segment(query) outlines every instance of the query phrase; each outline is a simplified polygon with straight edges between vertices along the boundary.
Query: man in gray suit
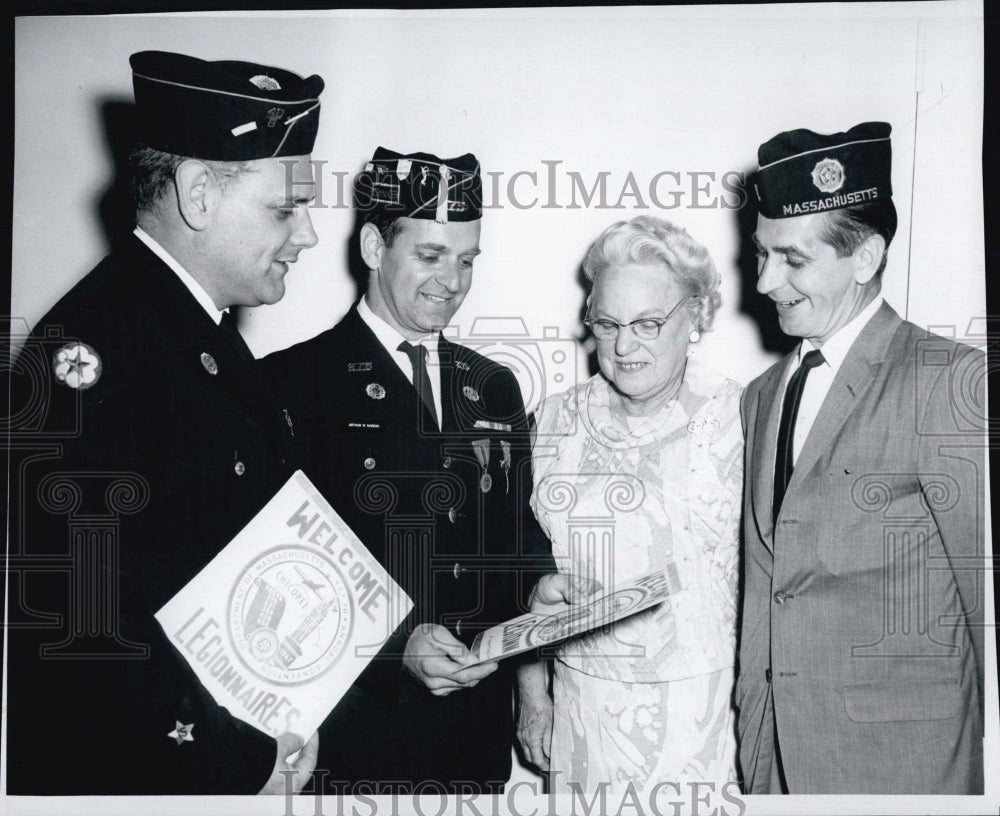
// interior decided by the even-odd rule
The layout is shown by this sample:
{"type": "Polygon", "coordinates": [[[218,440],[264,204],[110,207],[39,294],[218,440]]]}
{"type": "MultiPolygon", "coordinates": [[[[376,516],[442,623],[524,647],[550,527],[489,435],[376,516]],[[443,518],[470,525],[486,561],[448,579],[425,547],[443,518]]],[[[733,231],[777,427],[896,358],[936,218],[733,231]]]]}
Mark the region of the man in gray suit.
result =
{"type": "Polygon", "coordinates": [[[830,137],[803,130],[781,133],[760,147],[755,193],[760,208],[757,226],[758,290],[774,301],[783,332],[803,339],[796,350],[748,385],[742,408],[746,447],[744,587],[737,699],[742,770],[747,793],[975,794],[983,792],[984,542],[984,357],[973,349],[931,334],[900,318],[879,294],[887,251],[897,224],[890,183],[890,126],[867,122],[830,137]]]}

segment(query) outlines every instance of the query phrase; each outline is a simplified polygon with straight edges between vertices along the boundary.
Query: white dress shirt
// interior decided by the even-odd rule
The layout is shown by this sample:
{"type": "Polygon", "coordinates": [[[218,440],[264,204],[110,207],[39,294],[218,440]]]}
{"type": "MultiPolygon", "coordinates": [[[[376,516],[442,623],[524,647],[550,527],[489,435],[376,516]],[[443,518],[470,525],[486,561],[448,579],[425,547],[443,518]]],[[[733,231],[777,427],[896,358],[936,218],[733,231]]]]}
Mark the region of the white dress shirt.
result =
{"type": "MultiPolygon", "coordinates": [[[[796,418],[793,442],[793,465],[797,460],[799,455],[839,369],[850,349],[865,326],[884,302],[884,298],[880,294],[849,322],[834,333],[820,348],[825,362],[811,370],[806,380],[796,418]]],[[[805,354],[817,348],[807,339],[803,339],[786,369],[782,391],[782,401],[790,376],[799,366],[805,354]]]]}
{"type": "Polygon", "coordinates": [[[133,234],[143,243],[173,271],[217,325],[221,324],[222,316],[228,310],[219,310],[203,287],[166,250],[140,227],[136,226],[133,234]]]}
{"type": "MultiPolygon", "coordinates": [[[[366,323],[409,381],[413,384],[413,367],[408,355],[397,347],[406,339],[395,328],[373,312],[367,303],[366,296],[359,301],[358,310],[361,319],[366,323]]],[[[432,332],[416,340],[408,341],[413,345],[423,345],[427,350],[427,372],[430,381],[438,426],[440,429],[442,421],[442,412],[440,362],[438,352],[439,332],[432,332]]]]}

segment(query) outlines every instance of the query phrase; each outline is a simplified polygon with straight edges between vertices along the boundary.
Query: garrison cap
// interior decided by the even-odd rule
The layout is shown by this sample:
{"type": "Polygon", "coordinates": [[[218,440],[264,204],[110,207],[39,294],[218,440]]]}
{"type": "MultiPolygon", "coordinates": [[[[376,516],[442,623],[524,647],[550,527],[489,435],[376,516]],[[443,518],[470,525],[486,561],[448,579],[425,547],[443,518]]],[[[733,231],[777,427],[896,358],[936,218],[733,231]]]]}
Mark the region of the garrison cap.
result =
{"type": "Polygon", "coordinates": [[[760,214],[770,218],[783,218],[841,208],[867,202],[891,198],[891,125],[883,122],[867,122],[855,126],[845,132],[825,136],[805,129],[782,132],[760,146],[758,153],[759,169],[754,184],[760,214]]]}
{"type": "Polygon", "coordinates": [[[356,205],[368,221],[379,212],[392,216],[431,220],[441,223],[475,221],[482,217],[482,186],[479,163],[472,153],[449,159],[441,159],[429,153],[401,154],[379,146],[356,181],[356,205]]]}
{"type": "Polygon", "coordinates": [[[319,96],[325,84],[317,74],[304,78],[288,70],[241,61],[207,61],[179,54],[157,51],[142,51],[130,56],[141,141],[149,147],[177,155],[208,160],[241,161],[308,154],[312,150],[319,122],[319,96]]]}

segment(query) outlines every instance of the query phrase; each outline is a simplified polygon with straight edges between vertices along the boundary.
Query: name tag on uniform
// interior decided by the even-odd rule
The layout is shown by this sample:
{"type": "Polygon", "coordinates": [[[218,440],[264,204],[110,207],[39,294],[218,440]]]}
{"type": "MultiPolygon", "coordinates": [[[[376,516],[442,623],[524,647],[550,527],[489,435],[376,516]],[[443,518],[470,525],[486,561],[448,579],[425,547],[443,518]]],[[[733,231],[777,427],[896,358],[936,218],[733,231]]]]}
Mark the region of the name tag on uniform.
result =
{"type": "Polygon", "coordinates": [[[351,431],[372,432],[380,432],[385,430],[383,423],[379,422],[347,421],[345,424],[345,430],[349,432],[351,431]]]}
{"type": "Polygon", "coordinates": [[[474,429],[485,429],[494,431],[509,432],[512,430],[511,425],[506,423],[493,422],[482,420],[476,420],[474,424],[474,429]]]}

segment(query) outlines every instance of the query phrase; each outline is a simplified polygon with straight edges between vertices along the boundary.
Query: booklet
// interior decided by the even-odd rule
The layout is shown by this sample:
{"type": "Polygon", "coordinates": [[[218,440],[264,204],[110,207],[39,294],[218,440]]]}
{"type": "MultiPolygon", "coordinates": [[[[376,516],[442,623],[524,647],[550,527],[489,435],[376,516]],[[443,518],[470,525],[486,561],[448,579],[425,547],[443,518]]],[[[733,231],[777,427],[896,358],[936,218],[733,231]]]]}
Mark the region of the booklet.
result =
{"type": "Polygon", "coordinates": [[[503,659],[542,646],[550,645],[614,622],[656,605],[681,588],[675,565],[670,563],[665,570],[658,570],[624,583],[609,591],[591,596],[585,603],[562,604],[562,609],[554,613],[528,613],[497,625],[477,635],[472,647],[470,665],[503,659]]]}
{"type": "Polygon", "coordinates": [[[291,730],[307,740],[413,607],[412,602],[301,471],[297,471],[235,538],[155,615],[167,636],[217,702],[237,718],[272,736],[291,730]]]}

